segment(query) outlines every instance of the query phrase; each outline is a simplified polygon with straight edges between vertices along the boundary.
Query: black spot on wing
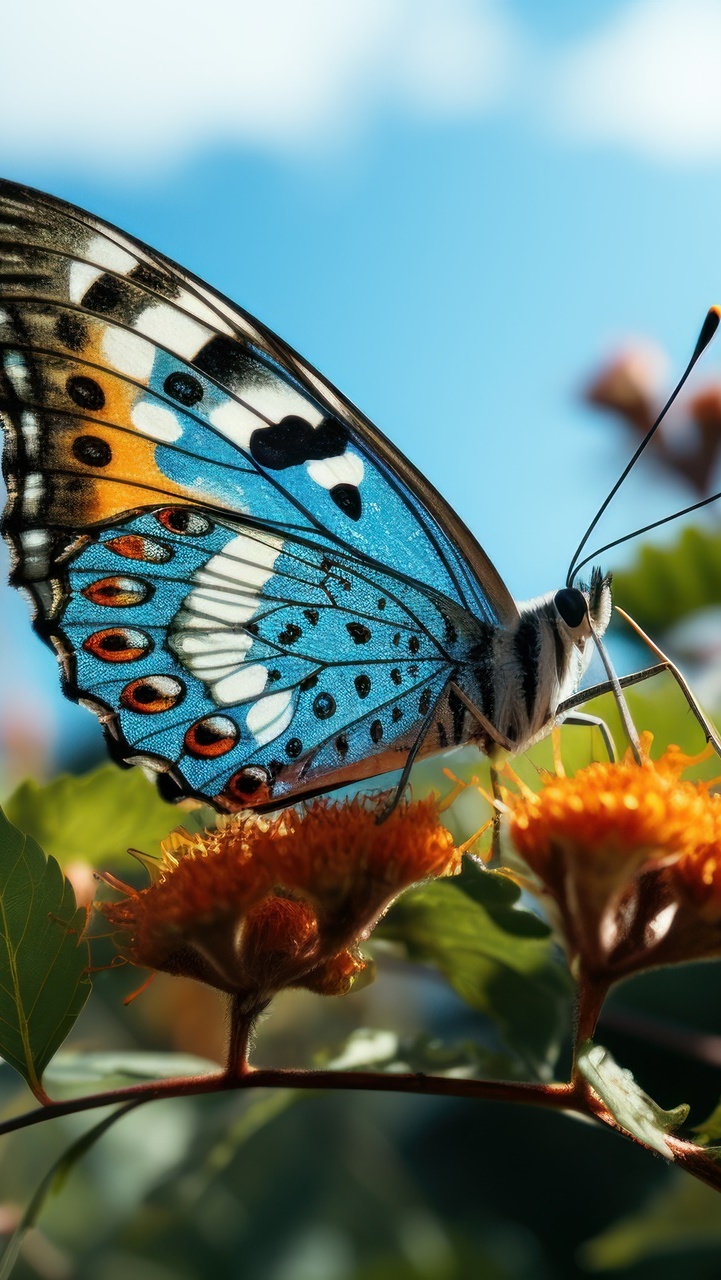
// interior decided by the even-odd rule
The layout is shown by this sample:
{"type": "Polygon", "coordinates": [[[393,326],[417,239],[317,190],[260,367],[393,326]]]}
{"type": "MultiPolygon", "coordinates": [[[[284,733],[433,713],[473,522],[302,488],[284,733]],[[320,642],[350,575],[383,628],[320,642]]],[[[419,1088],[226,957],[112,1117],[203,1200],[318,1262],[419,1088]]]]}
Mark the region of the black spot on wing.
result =
{"type": "Polygon", "coordinates": [[[167,394],[186,407],[192,407],[203,399],[203,387],[198,379],[182,371],[176,371],[165,378],[164,389],[167,394]]]}
{"type": "Polygon", "coordinates": [[[69,377],[66,382],[66,389],[70,397],[78,407],[96,412],[103,408],[105,404],[105,395],[99,384],[94,379],[81,375],[69,377]]]}
{"type": "Polygon", "coordinates": [[[216,335],[207,342],[194,357],[192,362],[195,367],[221,385],[237,387],[248,381],[257,371],[257,365],[245,351],[239,341],[224,335],[216,335]]]}
{"type": "Polygon", "coordinates": [[[250,437],[250,453],[256,463],[269,470],[281,470],[313,460],[320,460],[341,455],[345,450],[348,440],[348,432],[342,423],[331,417],[326,418],[315,428],[304,419],[290,414],[276,424],[256,429],[250,437]]]}
{"type": "Polygon", "coordinates": [[[74,352],[80,352],[86,344],[88,337],[86,325],[80,318],[69,313],[63,313],[58,316],[55,325],[55,336],[65,347],[74,352]]]}
{"type": "Polygon", "coordinates": [[[109,444],[104,439],[91,435],[81,435],[74,440],[72,446],[72,452],[77,460],[90,467],[106,467],[112,459],[112,452],[109,444]]]}
{"type": "Polygon", "coordinates": [[[347,516],[355,521],[359,520],[362,514],[362,502],[360,492],[356,485],[341,483],[332,487],[329,491],[329,495],[337,507],[347,516]]]}
{"type": "Polygon", "coordinates": [[[82,298],[82,305],[87,309],[97,313],[106,314],[118,310],[128,298],[128,291],[123,281],[112,275],[105,273],[96,279],[88,288],[82,298]]]}
{"type": "Polygon", "coordinates": [[[367,643],[371,640],[372,636],[371,630],[364,624],[357,622],[346,623],[346,628],[351,638],[356,645],[363,645],[367,643]]]}
{"type": "Polygon", "coordinates": [[[126,276],[128,280],[152,292],[168,298],[174,298],[178,296],[179,291],[178,287],[171,277],[165,274],[143,262],[139,262],[136,266],[131,269],[126,276]]]}

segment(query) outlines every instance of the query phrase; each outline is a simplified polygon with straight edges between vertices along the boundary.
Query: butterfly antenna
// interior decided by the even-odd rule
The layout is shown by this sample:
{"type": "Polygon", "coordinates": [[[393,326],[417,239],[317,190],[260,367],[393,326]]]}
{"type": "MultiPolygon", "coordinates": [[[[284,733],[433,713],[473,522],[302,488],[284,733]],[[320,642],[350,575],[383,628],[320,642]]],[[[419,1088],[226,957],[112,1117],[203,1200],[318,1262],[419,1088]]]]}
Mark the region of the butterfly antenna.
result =
{"type": "MultiPolygon", "coordinates": [[[[714,306],[707,312],[692,355],[682,376],[653,424],[649,429],[587,528],[573,556],[566,579],[566,587],[571,587],[578,571],[592,556],[579,563],[579,558],[591,535],[616,494],[646,448],[683,387],[696,363],[714,336],[721,320],[721,308],[714,306]]],[[[609,547],[618,543],[610,543],[609,547]]]]}
{"type": "Polygon", "coordinates": [[[717,501],[721,498],[721,490],[713,494],[673,513],[652,522],[620,537],[598,548],[590,555],[577,562],[574,571],[574,577],[589,563],[615,547],[677,519],[694,512],[717,501]]]}

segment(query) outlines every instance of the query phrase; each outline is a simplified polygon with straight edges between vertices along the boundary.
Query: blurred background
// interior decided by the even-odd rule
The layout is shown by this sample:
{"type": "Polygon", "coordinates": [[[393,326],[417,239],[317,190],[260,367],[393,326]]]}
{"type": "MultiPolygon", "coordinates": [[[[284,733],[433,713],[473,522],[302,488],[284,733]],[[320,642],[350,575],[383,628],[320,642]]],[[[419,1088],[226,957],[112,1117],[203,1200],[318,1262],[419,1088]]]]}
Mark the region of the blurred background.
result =
{"type": "MultiPolygon", "coordinates": [[[[438,487],[475,533],[519,600],[562,585],[573,550],[647,424],[684,368],[708,305],[721,302],[721,9],[715,0],[610,0],[593,6],[562,0],[223,0],[124,0],[123,7],[27,0],[4,12],[0,45],[0,168],[4,175],[84,206],[181,262],[275,329],[353,399],[438,487]]],[[[22,1266],[35,1275],[176,1280],[215,1275],[263,1280],[460,1280],[571,1276],[620,1264],[634,1279],[673,1273],[659,1224],[696,1215],[697,1229],[672,1241],[693,1276],[719,1275],[719,1210],[686,1203],[660,1162],[559,1118],[411,1099],[313,1099],[249,1122],[232,1145],[228,1100],[147,1108],[107,1138],[109,1152],[78,1179],[22,1266]],[[624,1228],[604,1254],[578,1248],[626,1215],[651,1225],[624,1228]]],[[[719,706],[721,551],[714,508],[705,520],[665,529],[649,552],[626,546],[603,559],[618,575],[620,598],[692,671],[712,708],[719,706]]],[[[629,986],[606,1038],[663,1104],[677,1103],[695,1086],[701,1118],[718,1096],[721,980],[710,967],[629,986]],[[668,1027],[694,1024],[694,1057],[668,1027]]],[[[0,585],[0,766],[5,792],[28,774],[42,779],[104,758],[95,718],[61,699],[53,657],[30,634],[27,606],[4,583],[0,585]]],[[[589,551],[720,488],[721,344],[708,351],[663,438],[623,486],[589,551]]],[[[295,996],[262,1041],[262,1061],[293,1060],[337,1043],[358,1023],[483,1040],[482,1021],[429,977],[409,983],[393,969],[373,991],[333,1003],[295,996]]],[[[95,1023],[83,1025],[84,1046],[173,1048],[214,1058],[220,1051],[219,1014],[203,999],[167,983],[124,1015],[110,974],[95,1023]]],[[[15,1202],[50,1158],[52,1143],[36,1131],[32,1143],[15,1141],[3,1165],[4,1193],[15,1202]]]]}

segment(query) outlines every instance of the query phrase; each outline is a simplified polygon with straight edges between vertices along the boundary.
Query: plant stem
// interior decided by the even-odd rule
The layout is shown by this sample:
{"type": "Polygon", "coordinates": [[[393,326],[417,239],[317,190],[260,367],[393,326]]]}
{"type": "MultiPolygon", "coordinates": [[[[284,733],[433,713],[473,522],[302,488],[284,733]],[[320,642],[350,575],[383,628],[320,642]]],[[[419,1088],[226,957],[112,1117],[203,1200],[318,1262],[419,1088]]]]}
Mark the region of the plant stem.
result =
{"type": "MultiPolygon", "coordinates": [[[[122,1103],[139,1104],[173,1097],[201,1095],[261,1088],[281,1088],[322,1091],[349,1090],[449,1097],[527,1105],[584,1115],[630,1138],[584,1079],[546,1084],[511,1081],[490,1081],[411,1073],[384,1074],[367,1071],[352,1071],[249,1068],[242,1054],[242,1036],[239,1023],[237,1042],[231,1037],[231,1045],[235,1043],[242,1056],[236,1059],[236,1074],[223,1070],[200,1076],[180,1077],[147,1082],[65,1101],[53,1102],[0,1123],[0,1136],[55,1118],[122,1103]],[[244,1070],[237,1071],[240,1062],[245,1062],[244,1070]]],[[[670,1160],[717,1191],[721,1191],[721,1165],[701,1147],[671,1135],[666,1138],[670,1160]]]]}
{"type": "Polygon", "coordinates": [[[675,1163],[700,1180],[717,1191],[721,1191],[721,1164],[710,1155],[701,1147],[670,1135],[665,1139],[673,1153],[675,1163]]]}
{"type": "Polygon", "coordinates": [[[576,1025],[574,1041],[574,1055],[573,1076],[575,1080],[577,1073],[576,1060],[578,1052],[582,1045],[593,1038],[597,1023],[610,986],[609,980],[581,969],[578,980],[576,1014],[576,1025]]]}
{"type": "Polygon", "coordinates": [[[255,1022],[260,1010],[256,1009],[249,1011],[238,995],[233,995],[230,1000],[230,1027],[226,1065],[226,1073],[229,1080],[237,1080],[246,1076],[251,1070],[248,1060],[249,1044],[255,1022]]]}
{"type": "Polygon", "coordinates": [[[225,1070],[204,1075],[145,1082],[79,1098],[55,1102],[0,1123],[0,1136],[10,1132],[54,1118],[133,1100],[150,1101],[179,1096],[190,1096],[252,1088],[286,1088],[325,1091],[343,1089],[441,1096],[518,1103],[558,1109],[585,1110],[581,1102],[582,1092],[567,1083],[542,1084],[510,1081],[488,1081],[411,1073],[384,1074],[366,1071],[304,1070],[286,1068],[270,1069],[248,1069],[244,1074],[232,1075],[225,1070]]]}

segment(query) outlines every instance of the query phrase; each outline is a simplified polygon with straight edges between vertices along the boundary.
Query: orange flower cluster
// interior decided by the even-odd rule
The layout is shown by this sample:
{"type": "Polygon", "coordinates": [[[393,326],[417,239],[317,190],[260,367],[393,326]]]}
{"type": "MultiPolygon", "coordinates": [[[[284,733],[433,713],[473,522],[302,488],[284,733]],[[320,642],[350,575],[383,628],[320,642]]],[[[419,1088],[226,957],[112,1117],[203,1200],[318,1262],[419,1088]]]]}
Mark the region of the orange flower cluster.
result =
{"type": "Polygon", "coordinates": [[[640,765],[629,755],[621,763],[595,763],[571,777],[551,776],[539,793],[504,794],[510,810],[510,833],[513,844],[534,876],[533,887],[547,896],[573,962],[610,981],[643,968],[721,954],[721,795],[711,794],[710,783],[684,780],[682,773],[705,757],[688,757],[672,746],[655,763],[646,755],[651,741],[647,735],[640,765]]]}
{"type": "Polygon", "coordinates": [[[400,804],[384,822],[377,821],[383,805],[357,799],[336,805],[320,799],[301,812],[290,809],[275,817],[238,816],[197,837],[177,830],[162,844],[163,859],[150,870],[154,881],[144,890],[128,890],[120,902],[99,904],[109,921],[128,935],[124,954],[137,965],[192,977],[241,997],[249,1008],[260,1009],[279,989],[299,985],[322,994],[344,994],[366,964],[358,948],[399,893],[423,879],[457,872],[461,857],[449,832],[440,824],[437,802],[431,798],[420,802],[400,804]]]}

